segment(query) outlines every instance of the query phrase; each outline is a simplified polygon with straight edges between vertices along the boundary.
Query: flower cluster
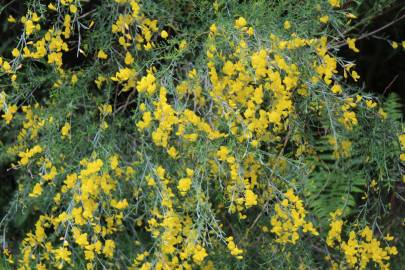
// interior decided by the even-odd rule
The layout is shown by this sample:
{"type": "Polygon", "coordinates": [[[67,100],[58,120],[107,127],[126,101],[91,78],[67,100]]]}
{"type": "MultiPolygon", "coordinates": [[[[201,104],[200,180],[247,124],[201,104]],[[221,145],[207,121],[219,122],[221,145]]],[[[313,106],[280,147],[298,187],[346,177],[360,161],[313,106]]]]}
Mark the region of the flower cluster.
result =
{"type": "Polygon", "coordinates": [[[307,232],[313,235],[319,235],[312,223],[305,220],[306,216],[306,212],[303,206],[303,202],[294,193],[292,189],[290,189],[284,194],[285,198],[279,203],[275,204],[275,215],[271,219],[271,223],[272,227],[271,231],[276,235],[276,242],[286,244],[290,243],[295,244],[299,240],[300,236],[299,232],[301,230],[305,233],[307,232]]]}

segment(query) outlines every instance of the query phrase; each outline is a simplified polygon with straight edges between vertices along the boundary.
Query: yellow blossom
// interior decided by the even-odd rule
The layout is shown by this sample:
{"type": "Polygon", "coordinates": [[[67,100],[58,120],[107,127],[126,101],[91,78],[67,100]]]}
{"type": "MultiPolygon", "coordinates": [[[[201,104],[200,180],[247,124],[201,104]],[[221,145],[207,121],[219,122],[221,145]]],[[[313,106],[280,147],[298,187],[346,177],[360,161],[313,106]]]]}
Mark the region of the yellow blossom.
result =
{"type": "Polygon", "coordinates": [[[42,190],[43,190],[41,185],[40,183],[36,183],[32,191],[29,195],[29,197],[37,197],[41,195],[42,194],[42,190]]]}
{"type": "Polygon", "coordinates": [[[236,20],[235,21],[235,28],[239,29],[246,26],[247,22],[245,18],[241,17],[240,17],[236,20]]]}
{"type": "Polygon", "coordinates": [[[77,11],[77,6],[73,4],[71,5],[70,5],[69,9],[71,13],[76,13],[77,11]]]}
{"type": "Polygon", "coordinates": [[[162,32],[161,30],[161,36],[163,39],[167,39],[168,38],[168,34],[167,31],[163,30],[162,32]]]}
{"type": "Polygon", "coordinates": [[[97,57],[100,59],[104,60],[108,58],[108,56],[103,50],[99,50],[97,57]]]}
{"type": "Polygon", "coordinates": [[[191,186],[192,182],[191,178],[187,178],[189,177],[185,178],[182,178],[180,179],[177,187],[181,194],[184,195],[189,191],[191,186]]]}
{"type": "Polygon", "coordinates": [[[61,131],[62,138],[65,138],[69,136],[71,127],[70,123],[66,122],[62,128],[61,131]]]}
{"type": "Polygon", "coordinates": [[[325,24],[328,23],[329,19],[329,16],[327,15],[325,15],[319,18],[319,20],[320,22],[325,24]]]}
{"type": "Polygon", "coordinates": [[[289,29],[291,28],[291,24],[290,21],[286,20],[288,21],[285,21],[283,25],[284,29],[288,30],[289,29]]]}
{"type": "Polygon", "coordinates": [[[357,53],[359,52],[359,49],[355,47],[357,46],[355,45],[356,39],[354,38],[348,38],[347,41],[347,43],[350,49],[357,53]]]}
{"type": "Polygon", "coordinates": [[[115,242],[112,240],[109,239],[105,241],[105,243],[104,247],[102,251],[105,256],[111,258],[112,258],[114,253],[115,247],[115,242]]]}
{"type": "Polygon", "coordinates": [[[334,7],[340,7],[340,0],[328,0],[329,4],[334,7]]]}

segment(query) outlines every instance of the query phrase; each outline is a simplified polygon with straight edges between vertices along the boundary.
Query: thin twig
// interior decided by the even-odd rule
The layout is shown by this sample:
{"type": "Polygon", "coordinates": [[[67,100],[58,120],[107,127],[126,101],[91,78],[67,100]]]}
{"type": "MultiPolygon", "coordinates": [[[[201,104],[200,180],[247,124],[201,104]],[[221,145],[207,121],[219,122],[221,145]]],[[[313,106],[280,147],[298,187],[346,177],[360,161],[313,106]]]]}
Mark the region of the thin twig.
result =
{"type": "MultiPolygon", "coordinates": [[[[405,18],[405,14],[402,15],[402,16],[388,23],[383,26],[368,33],[364,33],[364,34],[359,36],[356,40],[361,40],[374,35],[379,32],[391,26],[396,23],[405,18]]],[[[331,47],[335,48],[339,48],[343,46],[346,46],[346,42],[347,41],[343,40],[332,45],[331,47]]]]}
{"type": "Polygon", "coordinates": [[[382,94],[384,96],[386,92],[393,84],[397,79],[398,79],[399,75],[398,73],[393,79],[385,88],[382,94]]]}

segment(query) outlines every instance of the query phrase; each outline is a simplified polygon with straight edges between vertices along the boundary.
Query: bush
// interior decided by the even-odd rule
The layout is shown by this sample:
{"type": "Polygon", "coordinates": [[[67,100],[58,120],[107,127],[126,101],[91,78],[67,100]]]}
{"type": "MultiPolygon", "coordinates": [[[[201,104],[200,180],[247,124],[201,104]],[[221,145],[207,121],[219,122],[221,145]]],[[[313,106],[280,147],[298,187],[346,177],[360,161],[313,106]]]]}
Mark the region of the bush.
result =
{"type": "MultiPolygon", "coordinates": [[[[344,30],[355,19],[356,5],[342,5],[339,0],[275,1],[116,0],[100,1],[61,0],[57,1],[26,1],[26,7],[16,2],[9,10],[6,26],[8,36],[19,35],[4,51],[1,66],[1,82],[0,107],[2,111],[0,160],[2,167],[11,170],[17,186],[2,218],[4,264],[11,269],[256,269],[377,268],[401,267],[399,259],[395,260],[403,234],[398,213],[404,154],[400,151],[405,145],[401,116],[394,96],[384,103],[354,85],[359,79],[354,64],[337,56],[338,48],[345,44],[357,52],[355,37],[349,38],[344,30]],[[17,12],[26,8],[25,16],[17,12]]],[[[371,15],[389,5],[391,1],[380,1],[368,10],[371,15]]]]}

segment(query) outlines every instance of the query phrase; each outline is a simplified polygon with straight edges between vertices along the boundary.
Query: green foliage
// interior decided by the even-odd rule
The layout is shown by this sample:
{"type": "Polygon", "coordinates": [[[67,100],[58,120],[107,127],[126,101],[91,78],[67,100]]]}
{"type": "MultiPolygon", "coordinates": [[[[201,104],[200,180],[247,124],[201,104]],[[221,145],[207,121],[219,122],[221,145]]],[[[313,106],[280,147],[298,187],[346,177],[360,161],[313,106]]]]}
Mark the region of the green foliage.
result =
{"type": "MultiPolygon", "coordinates": [[[[385,253],[381,262],[368,254],[360,254],[359,248],[351,255],[371,262],[365,266],[380,267],[396,252],[388,250],[400,239],[399,218],[390,209],[393,196],[401,197],[399,188],[403,170],[400,156],[404,147],[398,139],[403,130],[397,97],[390,95],[384,103],[347,82],[346,75],[356,80],[351,63],[335,55],[342,43],[346,43],[347,14],[360,12],[365,4],[357,0],[347,7],[334,7],[327,1],[310,0],[306,1],[175,0],[41,1],[12,1],[0,9],[2,32],[9,38],[0,49],[0,106],[3,118],[0,123],[0,169],[5,172],[0,177],[8,185],[0,189],[2,243],[5,253],[4,262],[12,259],[26,269],[55,269],[187,269],[322,269],[337,264],[344,268],[361,268],[358,261],[352,265],[344,249],[350,232],[358,234],[365,228],[372,228],[380,249],[374,246],[376,254],[385,253]],[[331,213],[342,210],[345,223],[338,246],[327,245],[325,240],[332,226],[331,213]],[[43,57],[33,57],[23,49],[36,50],[38,40],[45,42],[43,57]],[[27,17],[40,26],[28,35],[27,17]],[[382,239],[389,232],[397,237],[392,243],[382,239]],[[282,230],[290,241],[278,237],[277,230],[282,230]],[[24,21],[9,23],[8,15],[24,21]],[[320,17],[328,15],[328,23],[320,23],[320,17]],[[274,216],[283,221],[280,225],[273,221],[274,216]],[[35,22],[34,11],[41,19],[35,22]]],[[[392,2],[380,0],[353,27],[358,28],[364,18],[380,11],[392,2]]]]}

